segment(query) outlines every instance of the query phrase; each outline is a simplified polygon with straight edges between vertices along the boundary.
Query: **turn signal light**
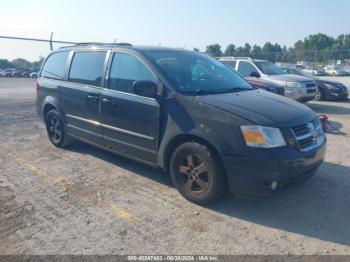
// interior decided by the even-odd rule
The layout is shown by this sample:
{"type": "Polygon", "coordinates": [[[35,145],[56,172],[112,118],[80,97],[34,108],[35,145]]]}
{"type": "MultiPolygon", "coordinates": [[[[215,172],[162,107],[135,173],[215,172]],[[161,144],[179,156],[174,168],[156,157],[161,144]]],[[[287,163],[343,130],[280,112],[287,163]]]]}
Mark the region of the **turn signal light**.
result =
{"type": "Polygon", "coordinates": [[[257,130],[249,130],[245,129],[247,130],[242,130],[243,135],[245,140],[247,143],[251,143],[264,144],[265,142],[265,140],[261,132],[257,130]]]}

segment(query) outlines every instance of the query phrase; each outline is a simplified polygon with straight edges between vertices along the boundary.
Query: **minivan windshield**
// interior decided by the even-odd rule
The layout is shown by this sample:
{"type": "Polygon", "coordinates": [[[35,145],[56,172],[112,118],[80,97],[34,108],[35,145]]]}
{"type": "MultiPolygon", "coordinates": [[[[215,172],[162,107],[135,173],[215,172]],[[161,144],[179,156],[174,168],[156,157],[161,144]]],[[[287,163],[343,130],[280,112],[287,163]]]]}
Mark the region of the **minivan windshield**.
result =
{"type": "Polygon", "coordinates": [[[268,61],[256,61],[255,64],[264,74],[269,75],[279,75],[286,74],[285,72],[274,64],[268,61]]]}
{"type": "Polygon", "coordinates": [[[222,63],[213,58],[203,54],[193,52],[172,50],[168,51],[158,50],[146,51],[145,54],[159,66],[161,71],[166,75],[169,80],[176,88],[180,92],[186,94],[202,95],[209,94],[233,92],[250,90],[254,89],[245,80],[234,71],[222,63]]]}

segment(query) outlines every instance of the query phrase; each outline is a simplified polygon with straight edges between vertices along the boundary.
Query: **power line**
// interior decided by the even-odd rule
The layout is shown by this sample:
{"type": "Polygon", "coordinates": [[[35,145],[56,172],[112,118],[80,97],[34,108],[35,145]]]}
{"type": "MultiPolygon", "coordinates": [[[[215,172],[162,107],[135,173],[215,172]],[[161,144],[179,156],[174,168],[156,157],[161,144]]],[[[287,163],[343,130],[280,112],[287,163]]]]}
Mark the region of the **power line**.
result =
{"type": "Polygon", "coordinates": [[[0,34],[0,38],[5,39],[19,40],[30,41],[44,42],[51,43],[68,44],[77,44],[77,42],[64,41],[58,40],[47,39],[31,38],[18,37],[8,36],[1,36],[0,34]]]}

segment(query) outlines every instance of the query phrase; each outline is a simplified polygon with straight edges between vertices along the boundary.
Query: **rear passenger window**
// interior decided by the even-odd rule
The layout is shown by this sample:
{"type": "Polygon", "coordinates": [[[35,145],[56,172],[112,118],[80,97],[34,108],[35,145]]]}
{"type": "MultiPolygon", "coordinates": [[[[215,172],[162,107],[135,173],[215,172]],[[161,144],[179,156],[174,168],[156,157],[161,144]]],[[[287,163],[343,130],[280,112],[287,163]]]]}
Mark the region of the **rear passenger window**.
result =
{"type": "Polygon", "coordinates": [[[258,72],[256,69],[251,63],[243,61],[241,61],[239,62],[238,71],[244,76],[251,76],[249,75],[253,72],[259,73],[258,72]]]}
{"type": "Polygon", "coordinates": [[[51,54],[47,59],[43,67],[41,74],[42,77],[54,79],[62,80],[65,72],[66,64],[69,52],[65,51],[63,52],[59,52],[51,54]]]}
{"type": "Polygon", "coordinates": [[[236,61],[229,61],[225,60],[227,61],[222,61],[224,64],[234,69],[235,69],[236,63],[236,61]]]}
{"type": "Polygon", "coordinates": [[[128,93],[133,93],[133,85],[134,81],[147,80],[157,82],[153,75],[140,60],[133,56],[128,54],[120,53],[115,53],[113,59],[110,72],[109,83],[109,89],[120,91],[128,93]]]}
{"type": "Polygon", "coordinates": [[[104,70],[104,64],[105,60],[106,52],[76,52],[74,55],[70,70],[69,81],[83,84],[97,86],[101,86],[104,70]]]}

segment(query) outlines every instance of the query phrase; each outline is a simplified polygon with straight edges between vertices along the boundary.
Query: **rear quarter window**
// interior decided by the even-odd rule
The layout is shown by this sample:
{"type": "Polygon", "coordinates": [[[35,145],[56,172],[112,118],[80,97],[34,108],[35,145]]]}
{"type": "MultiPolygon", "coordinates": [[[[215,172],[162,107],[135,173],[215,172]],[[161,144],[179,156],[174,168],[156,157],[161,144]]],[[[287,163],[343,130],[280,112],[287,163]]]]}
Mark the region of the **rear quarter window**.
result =
{"type": "Polygon", "coordinates": [[[64,76],[66,67],[67,60],[69,52],[67,51],[62,51],[64,52],[59,52],[51,54],[47,59],[42,69],[41,73],[41,77],[62,80],[64,76]]]}

